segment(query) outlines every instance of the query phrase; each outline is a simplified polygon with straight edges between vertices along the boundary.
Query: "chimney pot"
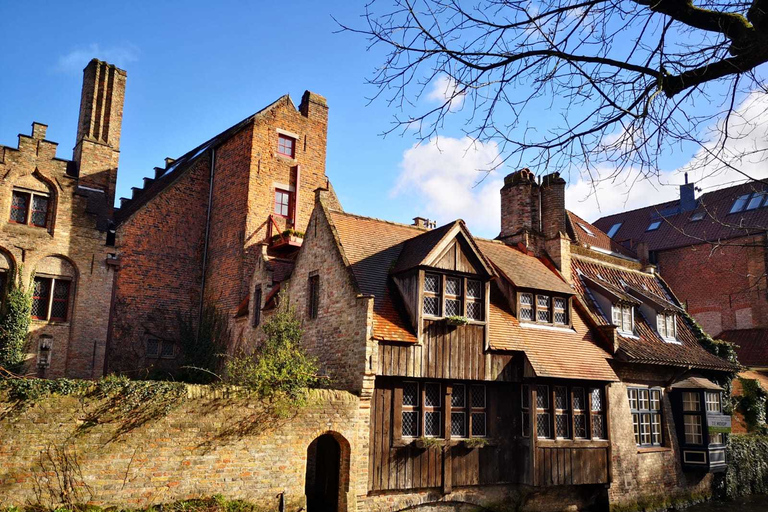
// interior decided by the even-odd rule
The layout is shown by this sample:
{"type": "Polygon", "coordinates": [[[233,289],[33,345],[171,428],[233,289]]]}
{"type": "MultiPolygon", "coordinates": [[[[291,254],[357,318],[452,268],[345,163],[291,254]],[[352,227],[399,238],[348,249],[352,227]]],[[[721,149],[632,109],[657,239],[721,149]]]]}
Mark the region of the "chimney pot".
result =
{"type": "Polygon", "coordinates": [[[167,169],[176,161],[175,159],[170,157],[166,157],[165,160],[165,169],[167,169]]]}
{"type": "Polygon", "coordinates": [[[697,206],[697,202],[695,196],[695,183],[688,183],[687,174],[686,172],[685,184],[679,186],[680,196],[679,205],[681,212],[693,211],[697,206]]]}
{"type": "Polygon", "coordinates": [[[427,218],[423,217],[413,217],[413,226],[429,229],[433,228],[436,222],[431,221],[427,218]]]}

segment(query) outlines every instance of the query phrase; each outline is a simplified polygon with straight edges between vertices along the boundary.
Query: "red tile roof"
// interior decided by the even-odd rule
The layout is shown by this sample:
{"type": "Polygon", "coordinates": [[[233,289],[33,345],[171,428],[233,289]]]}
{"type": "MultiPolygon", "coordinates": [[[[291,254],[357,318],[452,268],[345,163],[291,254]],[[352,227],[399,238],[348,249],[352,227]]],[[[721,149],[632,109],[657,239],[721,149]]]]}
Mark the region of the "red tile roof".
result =
{"type": "MultiPolygon", "coordinates": [[[[682,315],[677,315],[677,343],[665,342],[640,312],[636,310],[635,323],[635,336],[618,336],[619,346],[617,357],[632,362],[681,366],[688,366],[706,369],[733,370],[733,365],[708,352],[700,346],[688,324],[682,315]]],[[[590,309],[599,325],[611,325],[610,312],[603,312],[587,292],[585,281],[578,276],[585,275],[592,279],[606,282],[610,286],[624,289],[627,285],[662,298],[679,307],[678,301],[668,293],[666,287],[657,275],[602,262],[598,260],[575,255],[571,258],[574,284],[583,301],[590,309]]]]}
{"type": "Polygon", "coordinates": [[[618,379],[607,360],[612,357],[597,345],[593,335],[580,315],[574,311],[572,315],[573,329],[565,328],[530,326],[523,326],[503,304],[503,300],[492,299],[490,306],[490,330],[489,335],[491,348],[499,350],[511,350],[524,352],[536,375],[540,377],[550,377],[614,381],[618,379]]]}
{"type": "Polygon", "coordinates": [[[593,223],[599,228],[607,231],[615,224],[620,222],[621,226],[612,238],[619,243],[629,241],[633,244],[640,242],[647,242],[650,250],[661,250],[699,244],[708,241],[720,241],[765,231],[768,224],[768,206],[746,211],[730,213],[731,208],[738,197],[753,192],[760,192],[768,190],[768,185],[760,182],[751,182],[706,193],[698,198],[696,209],[684,212],[680,212],[679,201],[672,201],[603,217],[593,223]],[[646,231],[652,220],[661,220],[658,230],[646,231]],[[690,220],[694,213],[704,214],[704,219],[696,221],[690,220]]]}
{"type": "Polygon", "coordinates": [[[719,334],[716,338],[725,340],[737,344],[736,349],[739,361],[743,365],[747,367],[765,368],[768,367],[768,329],[762,328],[752,328],[754,329],[726,330],[719,334]]]}
{"type": "Polygon", "coordinates": [[[600,229],[581,218],[572,212],[567,211],[568,233],[574,241],[580,245],[589,247],[632,258],[636,258],[636,254],[612,239],[604,232],[600,229]]]}
{"type": "MultiPolygon", "coordinates": [[[[374,297],[374,314],[373,337],[380,340],[416,342],[416,337],[400,304],[399,293],[390,287],[390,270],[395,268],[406,242],[426,233],[425,229],[329,210],[329,216],[338,233],[339,243],[349,264],[360,291],[374,297]]],[[[618,380],[607,361],[611,356],[595,344],[592,334],[578,313],[573,314],[574,329],[523,327],[508,310],[505,299],[494,285],[490,308],[489,329],[491,347],[497,350],[524,351],[537,375],[566,378],[605,380],[618,380]]],[[[572,288],[537,258],[497,241],[474,239],[480,251],[490,263],[515,285],[573,294],[572,288]]],[[[441,240],[439,236],[425,238],[441,240]]]]}

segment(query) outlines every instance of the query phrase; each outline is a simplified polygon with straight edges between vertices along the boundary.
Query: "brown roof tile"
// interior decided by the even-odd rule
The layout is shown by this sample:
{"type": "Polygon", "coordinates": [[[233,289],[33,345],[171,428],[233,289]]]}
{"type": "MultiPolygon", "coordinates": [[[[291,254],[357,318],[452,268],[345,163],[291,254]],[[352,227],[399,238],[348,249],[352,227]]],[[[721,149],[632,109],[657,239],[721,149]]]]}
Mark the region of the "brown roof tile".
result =
{"type": "Polygon", "coordinates": [[[489,335],[491,348],[499,350],[507,350],[524,351],[537,376],[579,379],[614,381],[618,379],[607,360],[612,357],[596,344],[591,332],[579,314],[574,311],[573,318],[573,329],[525,327],[502,305],[503,301],[491,299],[490,311],[490,322],[491,328],[489,335]]]}
{"type": "Polygon", "coordinates": [[[575,242],[584,245],[627,257],[632,258],[636,257],[635,253],[610,238],[605,232],[581,218],[572,212],[566,211],[567,215],[569,234],[575,242]]]}
{"type": "MultiPolygon", "coordinates": [[[[619,336],[619,346],[618,355],[629,361],[653,364],[665,364],[677,366],[690,366],[707,369],[734,370],[730,363],[706,351],[698,342],[682,315],[677,315],[677,343],[665,342],[639,311],[635,318],[636,336],[619,336]]],[[[644,290],[659,297],[665,297],[675,305],[677,300],[669,294],[658,276],[635,270],[627,269],[574,255],[572,259],[572,266],[575,286],[584,303],[589,307],[598,323],[602,325],[611,325],[610,312],[603,312],[587,293],[584,282],[578,275],[582,274],[588,276],[592,279],[606,281],[615,287],[624,288],[626,284],[634,288],[644,290]]]]}

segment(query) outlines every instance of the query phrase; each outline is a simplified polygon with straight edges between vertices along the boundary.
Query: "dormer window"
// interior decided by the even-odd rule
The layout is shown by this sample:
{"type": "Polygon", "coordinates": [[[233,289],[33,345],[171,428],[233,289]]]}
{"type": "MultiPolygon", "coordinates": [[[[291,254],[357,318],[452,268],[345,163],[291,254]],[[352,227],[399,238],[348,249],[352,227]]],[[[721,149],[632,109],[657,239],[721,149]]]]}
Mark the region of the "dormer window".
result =
{"type": "Polygon", "coordinates": [[[518,296],[518,318],[522,321],[559,325],[568,325],[568,298],[553,296],[546,294],[522,292],[518,296]]]}
{"type": "Polygon", "coordinates": [[[634,331],[634,308],[628,304],[620,303],[614,305],[612,309],[612,321],[613,325],[617,326],[618,330],[623,333],[632,334],[634,331]]]}
{"type": "Polygon", "coordinates": [[[465,277],[440,274],[427,272],[424,276],[424,283],[423,290],[424,294],[422,311],[425,316],[442,317],[464,316],[471,320],[484,321],[484,286],[482,281],[465,277]]]}
{"type": "Polygon", "coordinates": [[[657,317],[657,330],[661,337],[668,340],[676,340],[676,315],[673,313],[658,312],[657,317]]]}

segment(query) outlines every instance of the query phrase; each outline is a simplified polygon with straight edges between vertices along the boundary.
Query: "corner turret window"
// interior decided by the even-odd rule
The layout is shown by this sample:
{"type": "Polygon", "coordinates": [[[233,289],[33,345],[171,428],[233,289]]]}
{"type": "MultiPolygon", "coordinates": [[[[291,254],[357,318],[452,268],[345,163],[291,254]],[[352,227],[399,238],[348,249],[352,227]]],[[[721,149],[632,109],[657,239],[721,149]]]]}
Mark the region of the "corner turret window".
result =
{"type": "Polygon", "coordinates": [[[12,196],[11,208],[9,221],[12,223],[31,225],[37,227],[47,227],[49,214],[50,196],[44,193],[27,191],[14,189],[12,196]]]}

